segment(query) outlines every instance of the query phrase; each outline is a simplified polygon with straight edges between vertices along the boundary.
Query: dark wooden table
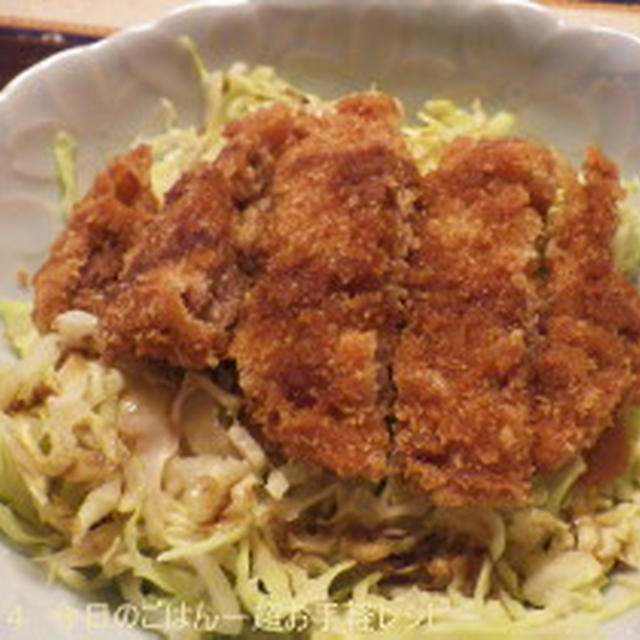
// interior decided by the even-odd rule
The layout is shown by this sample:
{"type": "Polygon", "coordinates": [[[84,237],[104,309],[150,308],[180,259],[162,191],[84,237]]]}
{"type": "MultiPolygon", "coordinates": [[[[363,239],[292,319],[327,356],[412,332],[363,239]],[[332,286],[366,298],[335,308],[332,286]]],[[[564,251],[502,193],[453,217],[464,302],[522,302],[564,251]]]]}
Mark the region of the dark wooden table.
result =
{"type": "Polygon", "coordinates": [[[0,89],[20,72],[52,54],[71,47],[89,43],[94,41],[101,35],[76,33],[54,29],[48,30],[3,25],[0,16],[0,89]]]}

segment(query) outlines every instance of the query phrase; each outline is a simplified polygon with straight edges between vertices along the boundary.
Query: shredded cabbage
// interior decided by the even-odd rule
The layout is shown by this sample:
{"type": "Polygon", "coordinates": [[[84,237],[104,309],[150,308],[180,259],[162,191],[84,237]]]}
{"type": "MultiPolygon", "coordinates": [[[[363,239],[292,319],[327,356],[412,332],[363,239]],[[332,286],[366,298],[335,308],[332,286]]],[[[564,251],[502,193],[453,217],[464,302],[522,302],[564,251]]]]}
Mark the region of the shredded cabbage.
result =
{"type": "Polygon", "coordinates": [[[0,317],[4,323],[5,331],[5,336],[9,344],[14,350],[18,356],[25,356],[37,338],[38,334],[31,321],[31,315],[32,307],[31,303],[23,301],[7,300],[0,300],[0,317]]]}
{"type": "Polygon", "coordinates": [[[77,198],[76,161],[77,142],[73,136],[67,131],[62,130],[57,132],[54,138],[53,149],[60,189],[61,197],[61,203],[63,218],[68,217],[77,198]]]}
{"type": "Polygon", "coordinates": [[[487,114],[479,100],[474,101],[469,110],[462,109],[450,100],[439,99],[427,101],[418,113],[419,125],[404,127],[408,143],[421,171],[425,172],[435,169],[438,165],[443,147],[459,136],[476,137],[501,137],[513,133],[516,118],[509,112],[501,111],[491,117],[487,114]]]}
{"type": "Polygon", "coordinates": [[[192,41],[185,36],[179,40],[190,54],[204,102],[204,126],[199,129],[195,127],[177,128],[173,119],[169,119],[167,131],[147,141],[151,146],[154,160],[151,172],[152,189],[158,201],[162,202],[165,194],[181,175],[201,161],[214,159],[224,144],[223,129],[227,123],[247,115],[258,108],[278,102],[294,106],[307,105],[319,107],[322,103],[316,96],[298,89],[277,76],[271,67],[260,66],[249,69],[246,65],[238,63],[225,72],[219,71],[209,73],[192,41]]]}
{"type": "MultiPolygon", "coordinates": [[[[0,531],[14,544],[37,556],[51,575],[80,590],[96,592],[115,583],[124,601],[152,611],[150,620],[169,640],[203,640],[216,634],[254,638],[265,632],[309,640],[380,640],[401,638],[454,640],[602,637],[599,622],[640,604],[640,583],[622,576],[612,579],[622,592],[609,602],[603,593],[615,564],[640,568],[640,410],[630,410],[626,418],[633,452],[626,474],[595,495],[581,490],[578,481],[586,466],[580,458],[556,474],[538,479],[535,504],[525,509],[440,508],[391,479],[379,488],[360,480],[341,480],[297,461],[277,466],[238,418],[243,401],[210,376],[191,372],[166,377],[143,365],[120,370],[103,365],[94,355],[97,318],[76,310],[60,315],[49,335],[39,336],[31,323],[28,303],[0,302],[7,338],[19,358],[0,374],[0,531]],[[179,631],[171,627],[164,612],[187,607],[191,624],[179,631]]],[[[152,186],[160,201],[183,172],[215,156],[223,146],[225,124],[273,102],[329,110],[331,105],[288,84],[269,68],[235,65],[226,72],[208,73],[191,41],[182,40],[192,58],[205,106],[202,128],[177,128],[174,108],[165,101],[167,131],[147,141],[153,149],[152,186]]],[[[404,128],[408,144],[422,171],[437,167],[443,147],[457,136],[503,136],[513,130],[514,117],[506,111],[489,116],[478,101],[464,110],[448,100],[427,101],[418,115],[419,124],[404,128]]],[[[637,210],[627,203],[620,208],[621,222],[614,246],[621,270],[637,275],[640,259],[640,225],[637,210]]],[[[75,199],[75,145],[71,136],[59,135],[54,143],[66,211],[75,199]]]]}
{"type": "Polygon", "coordinates": [[[614,240],[614,250],[618,268],[638,284],[640,260],[640,208],[638,198],[640,191],[640,182],[636,179],[624,181],[623,185],[626,191],[626,197],[619,207],[619,222],[614,240]]]}

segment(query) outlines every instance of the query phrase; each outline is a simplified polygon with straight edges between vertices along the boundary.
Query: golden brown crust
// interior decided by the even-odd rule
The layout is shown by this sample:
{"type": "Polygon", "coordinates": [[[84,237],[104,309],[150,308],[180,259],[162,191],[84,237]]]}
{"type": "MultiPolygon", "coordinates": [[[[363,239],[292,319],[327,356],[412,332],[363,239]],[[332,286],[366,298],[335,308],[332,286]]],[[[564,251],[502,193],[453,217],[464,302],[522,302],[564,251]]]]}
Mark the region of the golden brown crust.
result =
{"type": "Polygon", "coordinates": [[[535,395],[534,426],[535,433],[534,456],[537,467],[542,470],[556,469],[567,462],[580,451],[592,447],[605,429],[613,425],[618,411],[636,390],[640,365],[637,342],[640,335],[640,300],[636,289],[614,268],[613,241],[618,219],[616,211],[617,202],[622,194],[616,167],[597,150],[589,149],[583,168],[585,186],[580,185],[574,177],[565,183],[567,207],[552,229],[546,260],[548,273],[541,324],[542,335],[535,364],[532,390],[535,395]]]}
{"type": "Polygon", "coordinates": [[[100,316],[114,294],[123,267],[125,254],[139,242],[143,228],[156,213],[156,204],[150,188],[149,175],[152,151],[146,146],[139,146],[128,154],[114,158],[106,169],[97,176],[89,192],[74,209],[66,227],[54,244],[49,258],[35,276],[35,308],[34,319],[41,332],[50,329],[52,322],[59,313],[72,308],[85,310],[100,316]]]}
{"type": "Polygon", "coordinates": [[[552,151],[523,140],[458,140],[446,149],[439,169],[421,178],[399,132],[401,112],[391,97],[365,92],[342,99],[329,114],[273,106],[227,126],[227,142],[216,160],[184,175],[165,197],[165,205],[158,211],[149,186],[150,150],[145,146],[114,160],[83,199],[36,278],[36,323],[45,331],[59,312],[77,307],[99,315],[106,358],[145,358],[189,368],[213,367],[221,358],[235,357],[250,421],[285,455],[310,461],[343,476],[359,475],[375,481],[397,472],[447,506],[472,502],[519,504],[528,501],[533,474],[556,469],[601,441],[626,406],[640,397],[640,295],[614,267],[612,246],[620,188],[616,167],[594,149],[587,152],[583,183],[552,151]],[[567,205],[560,212],[551,207],[560,189],[567,205]]]}
{"type": "Polygon", "coordinates": [[[471,499],[487,502],[514,503],[527,499],[532,469],[530,450],[533,436],[529,416],[529,397],[527,391],[528,352],[535,330],[537,314],[541,304],[537,279],[540,263],[537,247],[543,235],[544,218],[555,193],[556,168],[552,153],[526,142],[515,140],[483,141],[459,140],[447,151],[440,169],[425,177],[422,213],[414,224],[417,245],[410,258],[409,287],[410,319],[395,355],[394,372],[398,395],[395,410],[398,421],[394,448],[396,461],[404,475],[424,489],[433,491],[436,501],[449,504],[463,503],[471,499]]]}
{"type": "Polygon", "coordinates": [[[145,146],[115,161],[98,177],[94,186],[77,207],[69,226],[53,247],[50,258],[36,278],[36,321],[44,331],[60,311],[76,307],[99,315],[106,359],[144,358],[189,368],[213,366],[224,357],[246,286],[238,243],[239,215],[265,195],[271,183],[275,158],[288,141],[295,138],[292,113],[280,105],[249,117],[227,129],[228,143],[216,162],[183,175],[166,196],[164,208],[156,212],[149,184],[150,150],[145,146]]]}
{"type": "Polygon", "coordinates": [[[250,292],[233,344],[232,355],[237,359],[241,385],[248,396],[253,419],[264,426],[267,436],[279,444],[287,455],[319,463],[343,475],[359,474],[377,480],[385,474],[388,434],[385,422],[389,383],[388,372],[395,329],[401,310],[395,275],[408,247],[407,215],[417,194],[417,175],[396,129],[389,124],[389,114],[396,112],[393,102],[364,94],[338,106],[337,115],[319,119],[306,137],[285,151],[276,168],[272,194],[273,206],[268,212],[263,248],[267,256],[265,270],[250,292]]]}
{"type": "Polygon", "coordinates": [[[558,469],[595,444],[606,429],[614,425],[624,407],[638,394],[640,298],[634,287],[614,267],[613,238],[617,224],[616,206],[621,194],[616,167],[595,150],[589,150],[583,169],[586,184],[582,185],[572,171],[549,152],[521,140],[483,142],[457,141],[448,151],[439,170],[425,178],[424,214],[413,228],[420,245],[412,257],[410,323],[401,340],[394,365],[394,378],[398,389],[396,458],[404,474],[445,504],[464,503],[471,499],[498,503],[523,502],[527,498],[532,473],[558,469]],[[556,189],[563,189],[566,206],[551,220],[547,218],[556,189]]]}
{"type": "Polygon", "coordinates": [[[233,218],[236,214],[227,182],[216,166],[199,168],[167,198],[168,204],[145,231],[138,244],[127,255],[118,293],[102,313],[102,329],[106,344],[106,356],[110,359],[129,357],[166,361],[178,366],[197,368],[214,365],[225,352],[230,337],[229,329],[235,320],[242,297],[244,281],[236,262],[235,252],[230,241],[233,218]]]}

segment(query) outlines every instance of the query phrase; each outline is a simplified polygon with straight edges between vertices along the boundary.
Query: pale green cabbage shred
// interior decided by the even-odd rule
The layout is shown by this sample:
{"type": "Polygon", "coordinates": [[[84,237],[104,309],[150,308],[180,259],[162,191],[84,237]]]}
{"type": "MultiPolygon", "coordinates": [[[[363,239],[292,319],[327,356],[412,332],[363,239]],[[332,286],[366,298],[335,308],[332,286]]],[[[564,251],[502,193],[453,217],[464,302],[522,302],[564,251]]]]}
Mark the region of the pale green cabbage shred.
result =
{"type": "Polygon", "coordinates": [[[75,168],[76,166],[76,159],[77,143],[75,137],[67,131],[62,130],[57,132],[54,138],[53,146],[54,156],[59,182],[61,197],[62,218],[67,218],[71,211],[78,194],[75,168]]]}
{"type": "MultiPolygon", "coordinates": [[[[94,354],[95,317],[74,310],[58,317],[53,334],[39,336],[31,323],[28,303],[0,303],[8,340],[17,358],[0,375],[0,530],[14,544],[35,556],[51,575],[80,590],[93,592],[115,584],[124,599],[137,605],[188,603],[218,617],[215,631],[164,629],[170,640],[190,640],[231,635],[249,638],[264,631],[313,640],[373,640],[420,639],[457,640],[604,637],[599,623],[640,603],[640,584],[632,578],[608,575],[615,563],[640,569],[640,411],[630,411],[627,418],[633,449],[628,472],[605,491],[585,497],[573,520],[567,520],[562,509],[574,496],[575,481],[585,469],[582,459],[536,485],[537,507],[524,509],[438,508],[390,481],[381,492],[362,481],[344,481],[292,461],[277,469],[237,419],[239,400],[203,375],[187,372],[182,379],[160,377],[150,369],[120,370],[102,365],[94,354]],[[384,585],[383,558],[409,552],[432,535],[477,548],[480,570],[470,586],[463,565],[450,558],[439,559],[448,578],[446,589],[384,585]],[[316,530],[299,527],[284,533],[287,524],[308,522],[312,517],[322,524],[316,530]],[[352,532],[358,528],[377,532],[374,539],[363,539],[352,532]],[[621,592],[609,600],[603,589],[615,583],[621,592]],[[277,542],[285,535],[289,555],[281,556],[277,542]]],[[[323,110],[332,105],[289,85],[269,68],[236,65],[226,72],[208,73],[190,42],[183,42],[191,53],[205,101],[205,127],[177,128],[173,117],[166,131],[150,140],[154,156],[152,184],[159,201],[184,170],[215,156],[224,143],[223,125],[273,101],[323,110]]],[[[503,112],[489,116],[477,101],[467,111],[447,100],[426,101],[415,125],[405,127],[408,144],[423,171],[436,167],[443,147],[458,135],[503,136],[512,131],[514,116],[503,112]]],[[[640,219],[635,208],[624,205],[615,249],[622,269],[635,276],[640,262],[640,219]]],[[[68,138],[59,150],[65,194],[74,189],[68,138]]]]}

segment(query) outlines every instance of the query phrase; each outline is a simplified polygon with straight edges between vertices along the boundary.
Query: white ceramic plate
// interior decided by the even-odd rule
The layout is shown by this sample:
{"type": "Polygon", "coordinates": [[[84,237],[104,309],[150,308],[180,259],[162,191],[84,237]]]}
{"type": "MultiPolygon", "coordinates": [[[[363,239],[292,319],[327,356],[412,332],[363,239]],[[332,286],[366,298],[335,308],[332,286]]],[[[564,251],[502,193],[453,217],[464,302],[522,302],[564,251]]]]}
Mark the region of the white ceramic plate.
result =
{"type": "MultiPolygon", "coordinates": [[[[163,96],[173,100],[184,122],[198,122],[202,107],[192,66],[177,37],[187,34],[194,40],[210,68],[225,67],[236,60],[272,65],[297,84],[328,97],[374,84],[404,99],[409,114],[428,96],[447,96],[463,102],[479,96],[489,108],[506,108],[518,114],[520,132],[550,142],[577,162],[585,145],[598,144],[621,164],[624,174],[640,174],[640,40],[603,29],[569,28],[548,11],[526,2],[471,0],[357,0],[265,1],[223,0],[192,4],[155,23],[120,33],[100,43],[60,54],[34,67],[8,86],[0,96],[0,297],[21,295],[14,276],[18,269],[35,270],[61,221],[51,147],[52,136],[60,127],[71,131],[79,141],[80,187],[84,189],[111,153],[128,147],[138,134],[160,130],[159,101],[163,96]]],[[[7,640],[126,640],[145,636],[103,616],[103,607],[47,583],[33,564],[0,545],[0,638],[7,640]]],[[[608,627],[610,638],[630,640],[640,638],[640,610],[608,627]]]]}

